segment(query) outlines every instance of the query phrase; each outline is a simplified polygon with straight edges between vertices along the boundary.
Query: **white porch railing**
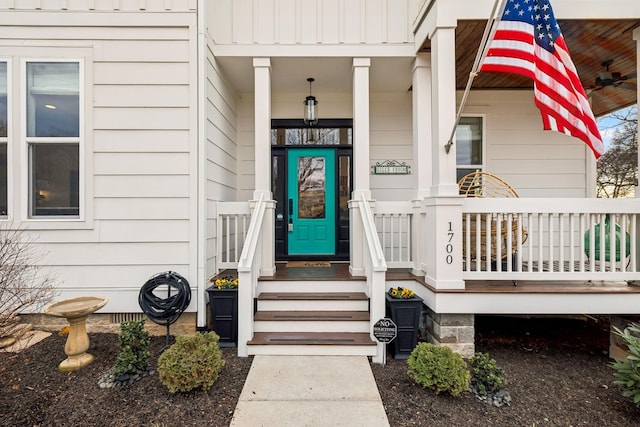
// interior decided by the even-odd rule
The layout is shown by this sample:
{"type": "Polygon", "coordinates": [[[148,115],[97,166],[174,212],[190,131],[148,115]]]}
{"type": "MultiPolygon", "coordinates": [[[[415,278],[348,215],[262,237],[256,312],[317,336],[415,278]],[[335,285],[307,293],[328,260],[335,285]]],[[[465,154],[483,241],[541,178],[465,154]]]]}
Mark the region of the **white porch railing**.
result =
{"type": "MultiPolygon", "coordinates": [[[[361,194],[361,200],[358,201],[359,209],[359,217],[362,225],[364,238],[362,243],[363,245],[363,265],[367,281],[367,289],[370,302],[370,318],[372,323],[380,319],[385,317],[385,280],[387,267],[383,250],[379,240],[372,212],[368,202],[364,194],[361,194]]],[[[377,342],[377,355],[372,359],[376,363],[385,363],[385,345],[377,342]]],[[[374,339],[373,334],[370,338],[374,339]]]]}
{"type": "Polygon", "coordinates": [[[247,343],[253,336],[253,317],[254,301],[258,279],[260,274],[261,262],[261,255],[262,251],[259,249],[261,245],[263,226],[263,221],[265,216],[266,204],[263,193],[261,194],[255,206],[246,235],[246,239],[237,266],[239,284],[238,291],[238,355],[245,358],[248,354],[247,343]]]}
{"type": "Polygon", "coordinates": [[[249,202],[217,202],[217,256],[217,265],[218,271],[237,268],[241,253],[247,237],[247,232],[251,215],[249,202]]]}
{"type": "Polygon", "coordinates": [[[388,268],[413,268],[412,250],[413,224],[413,210],[411,202],[384,202],[376,201],[375,205],[374,220],[380,242],[388,268]]]}
{"type": "Polygon", "coordinates": [[[552,280],[638,280],[637,236],[640,213],[640,199],[591,199],[469,198],[463,201],[463,279],[552,280]]]}

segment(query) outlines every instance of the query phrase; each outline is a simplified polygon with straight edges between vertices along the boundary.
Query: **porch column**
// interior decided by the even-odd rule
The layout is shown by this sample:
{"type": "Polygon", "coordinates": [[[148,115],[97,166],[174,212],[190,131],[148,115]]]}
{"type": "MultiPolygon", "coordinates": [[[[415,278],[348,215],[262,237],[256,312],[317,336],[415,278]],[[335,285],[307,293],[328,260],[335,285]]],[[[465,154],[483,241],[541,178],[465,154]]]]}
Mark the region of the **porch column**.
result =
{"type": "MultiPolygon", "coordinates": [[[[370,183],[369,156],[369,78],[370,58],[353,58],[353,134],[354,138],[353,175],[353,191],[351,196],[352,200],[360,200],[360,195],[364,193],[367,200],[371,200],[370,183]]],[[[363,247],[362,243],[364,239],[363,228],[357,203],[350,203],[350,271],[352,275],[364,275],[363,247]]]]}
{"type": "Polygon", "coordinates": [[[260,274],[264,276],[273,276],[275,272],[275,238],[274,234],[275,226],[275,203],[272,199],[271,188],[270,152],[271,144],[271,99],[270,58],[253,58],[254,72],[254,125],[255,129],[254,146],[254,170],[255,174],[253,199],[258,200],[260,195],[264,195],[267,205],[262,225],[260,247],[261,253],[260,260],[260,274]]]}
{"type": "Polygon", "coordinates": [[[424,237],[425,233],[425,217],[422,202],[423,198],[429,195],[432,182],[432,165],[431,138],[432,134],[431,117],[431,53],[418,53],[413,63],[412,86],[413,132],[413,161],[412,168],[415,179],[414,216],[414,228],[415,232],[411,250],[414,259],[413,274],[424,277],[425,247],[424,237]]]}
{"type": "Polygon", "coordinates": [[[253,198],[257,200],[260,194],[264,194],[266,200],[271,200],[270,181],[270,161],[266,161],[270,158],[271,134],[271,92],[270,69],[270,58],[253,58],[254,74],[254,130],[255,134],[254,141],[254,169],[255,173],[254,184],[254,193],[253,198]]]}
{"type": "Polygon", "coordinates": [[[353,124],[354,146],[354,178],[352,199],[358,199],[361,193],[365,193],[367,199],[370,199],[370,180],[369,157],[370,112],[369,103],[369,78],[370,58],[353,58],[353,124]]]}
{"type": "Polygon", "coordinates": [[[464,283],[462,276],[462,206],[463,200],[459,195],[456,179],[456,156],[455,147],[447,154],[444,147],[453,128],[456,114],[455,61],[455,21],[445,26],[437,27],[431,37],[431,83],[432,95],[431,102],[432,136],[431,147],[433,172],[430,196],[425,198],[426,220],[426,231],[422,238],[426,239],[425,258],[426,271],[425,280],[431,285],[439,289],[464,289],[464,283]]]}

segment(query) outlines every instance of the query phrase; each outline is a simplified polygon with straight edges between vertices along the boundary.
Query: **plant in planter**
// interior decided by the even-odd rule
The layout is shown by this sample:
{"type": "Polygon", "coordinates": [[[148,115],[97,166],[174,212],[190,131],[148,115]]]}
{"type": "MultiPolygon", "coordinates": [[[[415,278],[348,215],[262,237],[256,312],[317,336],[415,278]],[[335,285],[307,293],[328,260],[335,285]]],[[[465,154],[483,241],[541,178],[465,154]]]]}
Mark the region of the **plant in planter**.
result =
{"type": "Polygon", "coordinates": [[[208,329],[215,332],[220,338],[220,346],[227,347],[235,346],[237,342],[238,291],[239,282],[237,277],[227,275],[210,279],[211,285],[206,289],[209,299],[209,310],[208,329]]]}
{"type": "Polygon", "coordinates": [[[396,288],[390,288],[385,296],[386,300],[386,315],[391,318],[397,326],[397,336],[389,345],[395,359],[407,359],[416,345],[418,340],[419,322],[422,310],[422,305],[423,299],[417,296],[414,291],[407,288],[398,287],[396,288]]]}

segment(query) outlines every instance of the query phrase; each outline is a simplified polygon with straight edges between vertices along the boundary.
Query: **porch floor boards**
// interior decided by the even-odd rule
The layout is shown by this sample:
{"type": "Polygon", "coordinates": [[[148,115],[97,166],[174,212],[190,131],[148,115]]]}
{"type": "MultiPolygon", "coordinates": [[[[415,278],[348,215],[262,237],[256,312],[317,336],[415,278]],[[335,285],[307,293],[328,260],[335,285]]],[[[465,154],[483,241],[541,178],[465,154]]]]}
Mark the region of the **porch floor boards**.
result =
{"type": "Polygon", "coordinates": [[[345,345],[354,346],[370,346],[376,344],[371,339],[369,333],[342,333],[310,332],[256,332],[248,343],[248,345],[335,345],[343,346],[345,345]]]}

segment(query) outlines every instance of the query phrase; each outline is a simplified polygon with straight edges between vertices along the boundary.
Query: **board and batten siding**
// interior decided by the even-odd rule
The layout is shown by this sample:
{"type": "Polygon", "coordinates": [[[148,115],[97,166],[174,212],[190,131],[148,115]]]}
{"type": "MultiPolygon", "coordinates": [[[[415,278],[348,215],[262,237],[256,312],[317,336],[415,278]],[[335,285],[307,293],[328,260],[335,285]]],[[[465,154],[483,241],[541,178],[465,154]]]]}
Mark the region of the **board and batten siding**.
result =
{"type": "Polygon", "coordinates": [[[206,158],[206,216],[207,220],[206,229],[206,276],[209,277],[217,271],[217,214],[216,203],[220,201],[236,201],[238,160],[237,155],[237,94],[229,84],[219,67],[211,50],[207,48],[206,75],[206,100],[205,104],[206,116],[205,128],[206,142],[205,154],[206,158]]]}
{"type": "Polygon", "coordinates": [[[417,13],[417,0],[269,0],[253,1],[215,0],[207,9],[207,21],[213,24],[209,27],[216,45],[292,45],[319,44],[330,45],[353,44],[403,44],[412,42],[413,38],[411,25],[417,13]]]}
{"type": "Polygon", "coordinates": [[[533,93],[529,91],[471,91],[464,110],[464,115],[483,114],[486,118],[485,145],[484,162],[486,171],[499,176],[515,188],[521,197],[593,197],[587,186],[587,172],[593,157],[589,149],[581,140],[552,131],[544,131],[540,113],[534,104],[533,93]]]}
{"type": "MultiPolygon", "coordinates": [[[[29,55],[29,59],[65,57],[59,53],[67,47],[81,47],[90,52],[87,79],[92,83],[86,88],[85,105],[86,130],[84,134],[86,174],[82,177],[90,191],[85,201],[87,216],[85,226],[69,230],[62,221],[25,221],[22,225],[28,227],[37,238],[37,245],[46,253],[44,260],[55,277],[60,299],[89,295],[105,296],[110,300],[103,312],[139,312],[138,295],[141,287],[152,275],[166,271],[176,271],[190,282],[193,296],[188,311],[195,311],[198,299],[196,246],[197,234],[197,36],[195,1],[109,1],[111,8],[118,5],[129,11],[93,12],[107,6],[105,2],[57,1],[57,6],[64,5],[70,10],[46,10],[54,5],[52,1],[22,2],[17,0],[11,3],[16,7],[38,3],[42,9],[29,11],[0,10],[0,20],[6,24],[0,33],[0,54],[17,43],[38,49],[38,56],[29,55]],[[146,13],[139,7],[143,3],[160,13],[146,13]],[[90,3],[94,8],[85,12],[75,10],[90,3]]],[[[16,149],[20,143],[17,131],[10,142],[16,149]]],[[[20,79],[14,76],[13,87],[17,92],[20,79]]],[[[19,62],[21,58],[12,50],[12,60],[19,62]]],[[[25,151],[14,149],[15,157],[25,151]]]]}

